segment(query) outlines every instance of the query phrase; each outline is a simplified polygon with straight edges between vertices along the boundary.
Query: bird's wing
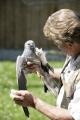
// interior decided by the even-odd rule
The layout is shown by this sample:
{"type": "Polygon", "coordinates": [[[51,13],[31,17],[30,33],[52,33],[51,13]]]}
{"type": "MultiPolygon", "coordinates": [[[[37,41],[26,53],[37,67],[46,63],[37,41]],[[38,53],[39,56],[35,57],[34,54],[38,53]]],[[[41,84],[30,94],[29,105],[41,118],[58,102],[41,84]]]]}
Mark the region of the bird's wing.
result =
{"type": "Polygon", "coordinates": [[[56,96],[58,95],[59,90],[60,86],[60,82],[58,80],[54,80],[52,76],[49,74],[49,70],[53,72],[54,72],[54,69],[47,63],[44,67],[44,65],[41,66],[43,70],[43,75],[42,73],[43,77],[42,76],[43,80],[43,81],[49,90],[56,96]]]}
{"type": "MultiPolygon", "coordinates": [[[[24,72],[22,68],[23,60],[24,59],[20,56],[18,56],[16,62],[16,73],[18,86],[19,90],[26,90],[27,89],[26,84],[27,81],[26,80],[24,72]]],[[[23,107],[23,108],[25,115],[29,117],[29,112],[27,107],[23,107]]]]}

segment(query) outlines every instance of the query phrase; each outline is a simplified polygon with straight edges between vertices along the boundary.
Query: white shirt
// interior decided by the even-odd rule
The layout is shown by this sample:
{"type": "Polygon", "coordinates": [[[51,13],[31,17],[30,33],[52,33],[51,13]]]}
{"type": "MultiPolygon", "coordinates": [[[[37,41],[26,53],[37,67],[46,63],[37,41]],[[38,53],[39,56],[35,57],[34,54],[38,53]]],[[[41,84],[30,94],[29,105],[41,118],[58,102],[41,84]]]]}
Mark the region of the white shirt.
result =
{"type": "MultiPolygon", "coordinates": [[[[75,84],[75,90],[74,95],[72,99],[69,103],[68,106],[68,108],[67,108],[72,116],[75,120],[80,120],[80,80],[77,84],[76,86],[75,84]]],[[[69,63],[65,69],[63,75],[64,73],[64,79],[66,83],[70,80],[70,78],[77,66],[78,65],[80,64],[80,56],[78,56],[76,60],[73,58],[72,57],[69,63]]],[[[57,105],[58,107],[62,107],[65,108],[65,105],[64,98],[66,102],[66,100],[64,94],[64,88],[63,85],[58,96],[57,101],[57,105]]]]}

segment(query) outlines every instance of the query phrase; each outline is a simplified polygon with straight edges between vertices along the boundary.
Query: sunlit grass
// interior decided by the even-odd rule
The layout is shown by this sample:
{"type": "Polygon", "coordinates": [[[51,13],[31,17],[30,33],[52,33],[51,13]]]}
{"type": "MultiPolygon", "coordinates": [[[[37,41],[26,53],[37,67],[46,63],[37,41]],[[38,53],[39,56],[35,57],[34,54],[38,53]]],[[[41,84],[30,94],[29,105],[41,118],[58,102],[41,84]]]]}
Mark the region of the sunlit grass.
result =
{"type": "MultiPolygon", "coordinates": [[[[26,120],[26,118],[23,111],[21,107],[15,104],[12,100],[9,95],[10,94],[10,90],[13,89],[17,89],[16,75],[15,68],[15,62],[7,61],[2,62],[1,60],[0,65],[0,120],[26,120]]],[[[52,95],[53,94],[49,92],[45,93],[44,92],[42,82],[36,75],[32,74],[33,75],[28,75],[28,90],[43,100],[50,104],[55,105],[56,98],[52,95]]],[[[48,120],[48,118],[43,116],[42,114],[33,109],[29,108],[30,114],[30,118],[28,119],[33,120],[48,120]]],[[[50,62],[51,65],[55,67],[61,67],[63,64],[63,62],[50,62]]]]}

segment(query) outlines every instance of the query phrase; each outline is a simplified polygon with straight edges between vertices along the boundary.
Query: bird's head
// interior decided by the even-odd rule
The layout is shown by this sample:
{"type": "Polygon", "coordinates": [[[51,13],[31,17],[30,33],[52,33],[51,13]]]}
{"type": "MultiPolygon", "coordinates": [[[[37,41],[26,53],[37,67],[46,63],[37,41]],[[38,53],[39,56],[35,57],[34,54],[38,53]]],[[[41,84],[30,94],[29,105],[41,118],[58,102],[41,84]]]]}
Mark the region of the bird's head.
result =
{"type": "Polygon", "coordinates": [[[24,48],[26,49],[27,48],[31,48],[29,49],[33,50],[35,49],[35,45],[34,41],[30,40],[26,41],[28,42],[25,42],[24,48]]]}

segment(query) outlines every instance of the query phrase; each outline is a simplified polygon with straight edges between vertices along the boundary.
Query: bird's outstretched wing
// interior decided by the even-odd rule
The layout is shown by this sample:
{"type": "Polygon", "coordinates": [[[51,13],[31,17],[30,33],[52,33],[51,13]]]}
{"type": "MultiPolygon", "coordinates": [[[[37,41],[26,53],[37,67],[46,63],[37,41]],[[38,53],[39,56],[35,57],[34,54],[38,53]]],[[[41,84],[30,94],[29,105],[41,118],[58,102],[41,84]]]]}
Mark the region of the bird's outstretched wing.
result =
{"type": "Polygon", "coordinates": [[[44,71],[42,75],[44,77],[42,77],[44,84],[44,89],[45,91],[49,90],[56,96],[58,93],[59,84],[57,80],[53,80],[53,77],[51,75],[50,77],[49,70],[53,72],[54,72],[54,70],[48,63],[44,66],[45,65],[41,65],[41,67],[43,70],[44,71]],[[46,87],[47,85],[47,89],[46,87]]]}
{"type": "Polygon", "coordinates": [[[44,51],[41,49],[36,48],[36,54],[40,60],[41,62],[41,66],[39,70],[40,74],[41,73],[42,77],[41,77],[44,83],[44,87],[45,93],[48,89],[49,90],[55,95],[57,95],[59,90],[60,83],[56,80],[53,80],[53,78],[49,73],[50,70],[53,74],[54,73],[54,69],[49,65],[45,55],[44,51]],[[41,72],[42,70],[44,72],[41,72]],[[47,87],[46,88],[46,86],[47,86],[47,87]]]}
{"type": "MultiPolygon", "coordinates": [[[[20,56],[18,56],[16,62],[16,73],[18,86],[19,90],[26,90],[27,89],[26,85],[27,83],[24,72],[22,66],[23,62],[23,58],[20,56]]],[[[29,117],[29,112],[27,107],[23,107],[24,112],[27,117],[29,117]]]]}

